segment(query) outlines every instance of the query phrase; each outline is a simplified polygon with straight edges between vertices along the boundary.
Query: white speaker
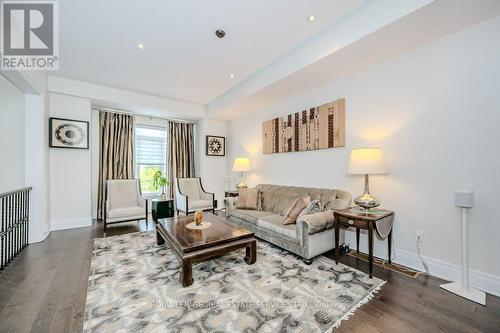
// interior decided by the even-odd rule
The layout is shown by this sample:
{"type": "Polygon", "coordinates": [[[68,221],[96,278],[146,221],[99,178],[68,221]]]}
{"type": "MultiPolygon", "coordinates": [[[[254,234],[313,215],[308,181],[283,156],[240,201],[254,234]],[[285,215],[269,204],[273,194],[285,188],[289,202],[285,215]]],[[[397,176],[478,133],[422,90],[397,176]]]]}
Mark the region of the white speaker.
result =
{"type": "Polygon", "coordinates": [[[482,305],[485,305],[486,301],[486,296],[484,292],[470,287],[469,282],[468,245],[468,210],[474,206],[474,191],[468,190],[456,190],[455,195],[455,202],[456,206],[460,207],[462,224],[462,278],[461,282],[457,282],[447,283],[440,286],[442,288],[460,296],[466,298],[482,305]]]}
{"type": "Polygon", "coordinates": [[[456,190],[455,195],[455,205],[459,207],[468,208],[472,208],[474,205],[474,191],[470,190],[456,190]]]}

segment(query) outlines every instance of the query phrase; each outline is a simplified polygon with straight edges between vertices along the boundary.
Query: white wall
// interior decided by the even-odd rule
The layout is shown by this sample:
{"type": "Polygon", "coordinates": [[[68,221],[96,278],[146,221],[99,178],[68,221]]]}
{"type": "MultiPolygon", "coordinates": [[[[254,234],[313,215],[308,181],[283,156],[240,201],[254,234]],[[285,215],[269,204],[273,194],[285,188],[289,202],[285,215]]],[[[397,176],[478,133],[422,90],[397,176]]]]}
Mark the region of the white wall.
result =
{"type": "MultiPolygon", "coordinates": [[[[59,148],[50,148],[49,157],[49,168],[50,212],[51,229],[55,230],[87,226],[92,225],[91,210],[91,150],[59,148]]],[[[91,104],[89,99],[65,95],[54,93],[50,93],[50,116],[55,117],[86,121],[91,121],[91,104]]]]}
{"type": "MultiPolygon", "coordinates": [[[[459,276],[461,234],[458,209],[454,205],[454,190],[461,188],[476,190],[476,206],[470,213],[470,237],[471,283],[487,291],[500,295],[500,261],[495,259],[495,254],[500,252],[500,211],[495,200],[500,183],[500,156],[497,152],[500,139],[500,99],[498,80],[500,73],[500,38],[491,38],[500,32],[500,18],[496,18],[324,86],[304,92],[274,106],[231,122],[229,126],[230,156],[250,155],[255,170],[246,178],[249,184],[267,183],[310,186],[345,189],[356,195],[362,192],[362,177],[348,176],[346,170],[350,148],[366,146],[379,146],[384,148],[389,174],[371,178],[371,191],[382,200],[383,206],[397,211],[394,231],[397,262],[420,268],[414,243],[416,231],[423,231],[422,251],[433,275],[454,279],[459,276]],[[319,151],[262,155],[261,124],[266,120],[334,100],[342,97],[346,97],[346,147],[319,151]]],[[[374,254],[384,258],[386,254],[386,242],[377,241],[374,254]]],[[[347,242],[354,246],[353,232],[345,236],[347,242]]],[[[366,251],[366,238],[361,238],[361,248],[366,251]]]]}
{"type": "Polygon", "coordinates": [[[48,100],[47,96],[48,88],[47,72],[43,71],[16,71],[1,71],[1,74],[10,81],[24,93],[24,123],[17,127],[16,130],[24,133],[24,185],[32,187],[30,198],[30,211],[29,242],[32,243],[41,241],[47,236],[50,231],[49,219],[48,190],[48,156],[47,137],[48,100]]]}
{"type": "Polygon", "coordinates": [[[99,168],[99,157],[100,135],[99,114],[99,110],[95,109],[92,109],[91,112],[90,133],[91,137],[91,143],[90,147],[91,151],[91,200],[92,218],[95,219],[97,218],[97,210],[98,190],[99,168]]]}
{"type": "Polygon", "coordinates": [[[25,98],[23,92],[1,75],[0,76],[0,167],[0,193],[1,193],[25,187],[25,128],[24,124],[25,120],[25,98]]]}
{"type": "Polygon", "coordinates": [[[30,243],[43,241],[50,232],[49,180],[48,133],[48,117],[49,113],[48,90],[48,75],[46,71],[21,71],[19,80],[25,94],[25,180],[27,185],[32,186],[30,198],[31,203],[30,216],[29,241],[30,243]]]}
{"type": "MultiPolygon", "coordinates": [[[[221,157],[217,156],[206,156],[206,136],[210,135],[227,137],[227,123],[224,121],[215,120],[204,118],[198,122],[197,134],[197,145],[196,149],[197,159],[196,172],[197,176],[201,177],[204,189],[209,192],[215,193],[215,197],[218,202],[218,209],[222,208],[224,205],[223,200],[224,198],[225,184],[227,151],[226,152],[226,156],[221,157]]],[[[226,138],[226,145],[227,147],[228,138],[226,138]]]]}

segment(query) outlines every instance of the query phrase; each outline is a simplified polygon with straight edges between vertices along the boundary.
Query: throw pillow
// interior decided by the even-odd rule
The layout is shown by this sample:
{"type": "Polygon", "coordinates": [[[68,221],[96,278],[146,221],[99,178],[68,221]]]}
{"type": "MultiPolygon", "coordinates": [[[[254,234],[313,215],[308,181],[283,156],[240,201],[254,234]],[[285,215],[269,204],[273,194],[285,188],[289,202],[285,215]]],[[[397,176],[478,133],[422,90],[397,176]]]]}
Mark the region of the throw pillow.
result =
{"type": "Polygon", "coordinates": [[[282,196],[282,201],[286,202],[286,206],[279,212],[280,216],[288,216],[293,207],[295,202],[300,199],[304,199],[306,202],[306,206],[308,205],[310,201],[310,197],[298,197],[295,195],[286,195],[282,196]]]}
{"type": "Polygon", "coordinates": [[[308,206],[310,200],[309,196],[304,198],[299,198],[295,199],[285,211],[283,222],[284,225],[292,224],[296,223],[296,221],[301,212],[308,206]]]}
{"type": "Polygon", "coordinates": [[[312,200],[308,205],[307,207],[302,210],[298,217],[300,217],[304,215],[316,213],[322,211],[320,201],[318,200],[312,200]]]}
{"type": "Polygon", "coordinates": [[[238,200],[236,206],[237,209],[241,209],[256,210],[258,209],[259,194],[259,190],[255,188],[241,188],[243,189],[239,189],[239,195],[238,200]]]}

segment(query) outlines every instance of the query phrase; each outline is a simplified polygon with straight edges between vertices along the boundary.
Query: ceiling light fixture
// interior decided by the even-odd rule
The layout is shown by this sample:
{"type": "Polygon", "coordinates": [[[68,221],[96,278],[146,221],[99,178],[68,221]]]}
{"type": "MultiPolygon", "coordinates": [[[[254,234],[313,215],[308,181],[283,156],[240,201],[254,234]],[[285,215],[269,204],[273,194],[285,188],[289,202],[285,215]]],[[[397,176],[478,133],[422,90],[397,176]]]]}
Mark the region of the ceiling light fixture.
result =
{"type": "Polygon", "coordinates": [[[138,43],[137,46],[139,49],[144,50],[145,49],[145,45],[142,43],[138,43]]]}
{"type": "Polygon", "coordinates": [[[230,74],[229,76],[230,78],[234,78],[236,76],[234,74],[230,74]]]}
{"type": "Polygon", "coordinates": [[[307,20],[310,22],[312,22],[316,20],[316,16],[315,15],[312,15],[308,16],[307,20]]]}
{"type": "Polygon", "coordinates": [[[225,32],[224,30],[219,29],[215,31],[215,35],[219,38],[222,39],[224,38],[226,33],[225,32]]]}

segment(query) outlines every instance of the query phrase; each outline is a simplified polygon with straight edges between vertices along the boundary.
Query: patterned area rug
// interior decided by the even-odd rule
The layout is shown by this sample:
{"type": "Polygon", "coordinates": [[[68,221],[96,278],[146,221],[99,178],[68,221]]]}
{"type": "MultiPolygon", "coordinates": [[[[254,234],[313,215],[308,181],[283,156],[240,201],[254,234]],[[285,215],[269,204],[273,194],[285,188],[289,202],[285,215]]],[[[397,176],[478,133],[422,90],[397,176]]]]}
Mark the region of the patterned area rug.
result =
{"type": "Polygon", "coordinates": [[[258,241],[257,263],[248,266],[244,261],[244,249],[211,261],[200,263],[193,266],[194,284],[183,289],[179,282],[179,265],[173,252],[164,246],[157,246],[155,232],[145,232],[95,239],[86,302],[84,332],[309,332],[329,332],[352,314],[354,310],[371,299],[384,282],[378,278],[369,279],[367,274],[341,264],[337,265],[327,257],[317,257],[312,265],[308,266],[295,256],[263,241],[258,241]]]}

